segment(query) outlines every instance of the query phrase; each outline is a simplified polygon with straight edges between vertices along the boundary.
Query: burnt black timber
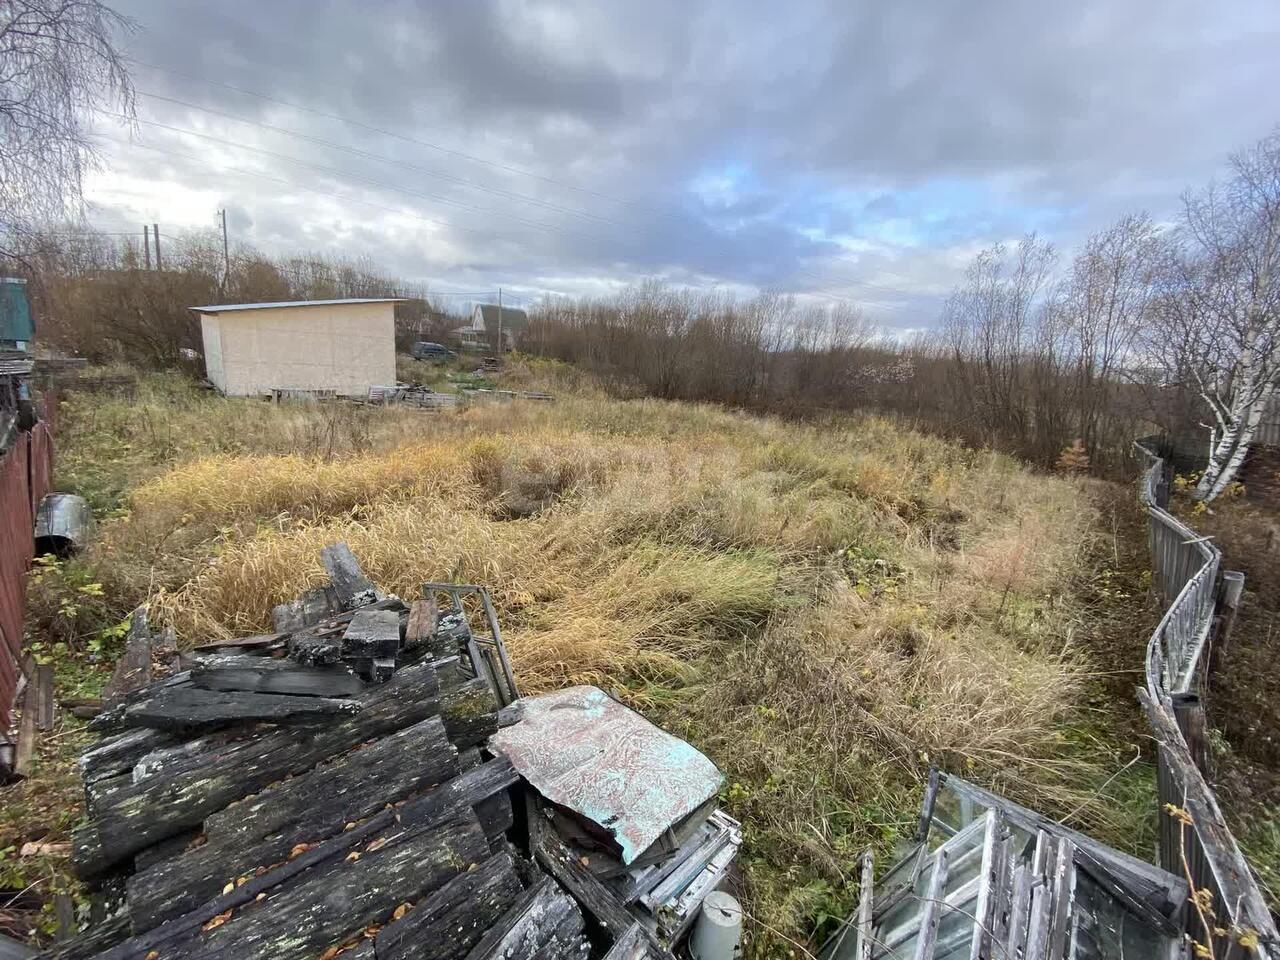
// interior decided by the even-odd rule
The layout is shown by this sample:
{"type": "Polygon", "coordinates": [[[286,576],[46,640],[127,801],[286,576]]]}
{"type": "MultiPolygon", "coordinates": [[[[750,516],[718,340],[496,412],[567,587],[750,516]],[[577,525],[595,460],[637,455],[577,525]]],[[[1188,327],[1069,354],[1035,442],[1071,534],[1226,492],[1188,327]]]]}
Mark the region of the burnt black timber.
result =
{"type": "Polygon", "coordinates": [[[166,672],[172,670],[180,655],[177,642],[176,631],[172,625],[167,625],[153,639],[152,649],[154,661],[158,662],[166,672]]]}
{"type": "Polygon", "coordinates": [[[437,715],[342,755],[324,765],[263,790],[207,817],[203,828],[210,840],[246,844],[292,825],[319,826],[331,821],[337,825],[368,815],[368,810],[350,809],[364,802],[395,802],[413,791],[437,786],[461,773],[456,749],[449,743],[443,722],[437,715]],[[341,817],[345,808],[350,815],[341,817]]]}
{"type": "Polygon", "coordinates": [[[285,776],[304,772],[327,758],[359,744],[420,721],[439,712],[435,671],[429,662],[399,670],[389,683],[373,688],[356,700],[364,708],[355,716],[343,716],[322,728],[302,730],[283,729],[253,739],[225,744],[177,767],[171,776],[150,778],[114,794],[106,804],[100,804],[93,821],[76,830],[74,863],[83,878],[98,875],[117,862],[166,837],[199,824],[213,812],[285,776]]]}
{"type": "Polygon", "coordinates": [[[331,715],[359,713],[359,701],[318,697],[233,691],[227,692],[200,689],[193,686],[160,688],[148,697],[128,705],[116,723],[123,728],[144,727],[178,731],[196,731],[224,726],[230,723],[260,722],[297,722],[331,715]]]}
{"type": "Polygon", "coordinates": [[[119,943],[129,934],[128,917],[123,912],[92,925],[78,934],[51,946],[48,950],[37,955],[36,960],[86,960],[119,943]]]}
{"type": "Polygon", "coordinates": [[[133,876],[127,882],[129,910],[135,932],[145,931],[168,919],[182,915],[216,896],[228,881],[285,859],[298,842],[316,843],[341,832],[346,823],[360,820],[413,792],[447,781],[459,773],[455,750],[447,740],[442,722],[436,716],[337,759],[331,764],[279,784],[216,813],[205,822],[206,843],[180,857],[133,876]]]}
{"type": "MultiPolygon", "coordinates": [[[[467,955],[467,960],[487,960],[499,956],[507,960],[531,960],[542,952],[551,950],[558,936],[562,922],[576,915],[578,932],[582,930],[582,918],[577,906],[557,885],[550,877],[543,877],[540,882],[523,893],[510,908],[481,938],[467,955]]],[[[573,930],[571,922],[566,930],[573,930]]]]}
{"type": "Polygon", "coordinates": [[[461,771],[465,772],[478,765],[481,761],[479,747],[471,747],[459,752],[459,763],[461,771]]]}
{"type": "Polygon", "coordinates": [[[392,610],[358,610],[348,624],[342,640],[343,656],[351,658],[395,658],[400,646],[400,615],[392,610]]]}
{"type": "Polygon", "coordinates": [[[366,686],[361,679],[344,667],[324,669],[305,666],[288,659],[253,656],[216,656],[200,659],[192,667],[192,684],[199,689],[228,692],[237,691],[319,697],[344,697],[360,693],[366,686]]]}
{"type": "Polygon", "coordinates": [[[239,735],[238,731],[231,730],[217,732],[200,738],[182,741],[168,746],[160,746],[138,759],[131,770],[131,777],[134,783],[160,776],[168,777],[187,767],[200,761],[203,754],[221,747],[239,735]]]}
{"type": "Polygon", "coordinates": [[[475,677],[474,671],[470,670],[468,665],[464,665],[461,655],[456,655],[434,660],[441,691],[444,692],[452,690],[475,677]]]}
{"type": "Polygon", "coordinates": [[[482,678],[474,678],[449,691],[442,693],[440,697],[440,710],[451,740],[460,750],[483,744],[498,730],[497,715],[498,706],[488,681],[482,678]]]}
{"type": "Polygon", "coordinates": [[[522,888],[509,853],[501,853],[489,858],[475,870],[460,874],[401,918],[383,927],[374,940],[378,960],[461,960],[521,893],[522,888]]]}
{"type": "Polygon", "coordinates": [[[183,671],[134,690],[117,699],[114,704],[101,711],[88,725],[89,730],[108,734],[124,729],[122,722],[127,709],[131,705],[148,700],[159,691],[166,688],[190,686],[190,671],[183,671]]]}
{"type": "Polygon", "coordinates": [[[316,870],[346,855],[350,850],[390,831],[409,829],[420,832],[461,816],[471,816],[469,809],[489,796],[514,784],[519,777],[505,758],[496,758],[404,806],[400,811],[385,810],[352,829],[339,834],[312,847],[304,853],[208,902],[186,914],[132,939],[101,956],[96,960],[122,960],[142,957],[152,949],[186,937],[215,916],[248,904],[258,896],[309,870],[316,870]]]}
{"type": "Polygon", "coordinates": [[[434,635],[438,618],[438,608],[434,597],[411,602],[404,640],[406,648],[413,649],[428,643],[434,635]]]}
{"type": "Polygon", "coordinates": [[[590,946],[584,934],[584,921],[580,910],[574,902],[570,901],[574,908],[571,913],[564,917],[553,932],[551,939],[533,955],[534,960],[585,960],[590,952],[590,946]]]}
{"type": "Polygon", "coordinates": [[[103,688],[102,697],[105,706],[110,706],[121,701],[125,695],[150,683],[152,676],[151,668],[152,638],[148,629],[146,607],[140,606],[133,613],[130,628],[126,637],[125,650],[112,675],[103,688]]]}
{"type": "Polygon", "coordinates": [[[424,796],[410,801],[400,809],[400,818],[406,824],[419,824],[430,825],[449,815],[451,811],[473,808],[499,792],[511,786],[519,779],[507,758],[499,757],[488,761],[466,772],[424,796]]]}
{"type": "Polygon", "coordinates": [[[103,740],[99,744],[83,753],[78,761],[83,782],[89,783],[130,770],[139,759],[157,748],[170,746],[177,742],[171,735],[155,730],[140,729],[129,731],[103,740]]]}
{"type": "Polygon", "coordinates": [[[301,664],[319,667],[337,664],[341,660],[342,647],[340,637],[335,633],[329,636],[318,636],[307,634],[298,634],[290,638],[288,645],[289,656],[301,664]]]}
{"type": "Polygon", "coordinates": [[[245,905],[224,924],[187,941],[172,944],[163,952],[166,960],[306,960],[371,923],[385,919],[402,901],[415,900],[444,886],[451,879],[488,858],[488,847],[473,815],[444,823],[432,831],[402,834],[383,847],[330,870],[314,873],[258,902],[245,905]]]}
{"type": "Polygon", "coordinates": [[[472,635],[464,614],[454,610],[438,616],[435,632],[428,641],[428,646],[434,657],[441,658],[458,654],[472,635]]]}
{"type": "Polygon", "coordinates": [[[602,960],[644,960],[653,956],[650,951],[648,941],[642,928],[638,922],[635,922],[620,936],[615,939],[613,944],[602,960]]]}
{"type": "Polygon", "coordinates": [[[192,829],[175,835],[164,840],[137,853],[134,858],[134,869],[139,872],[146,871],[158,864],[179,856],[185,852],[187,846],[200,835],[200,830],[192,829]]]}
{"type": "Polygon", "coordinates": [[[627,909],[601,881],[569,851],[546,820],[537,800],[531,796],[528,812],[531,851],[536,859],[581,905],[588,915],[604,927],[612,938],[619,938],[633,925],[634,919],[627,909]]]}
{"type": "Polygon", "coordinates": [[[272,611],[273,626],[277,633],[291,633],[312,626],[341,609],[336,593],[329,585],[308,589],[296,600],[278,605],[272,611]]]}
{"type": "Polygon", "coordinates": [[[487,837],[491,838],[501,836],[513,826],[514,815],[510,796],[505,792],[495,794],[475,806],[477,816],[487,837]]]}
{"type": "Polygon", "coordinates": [[[289,637],[287,633],[268,634],[214,641],[193,647],[192,651],[197,654],[206,653],[226,653],[228,649],[253,649],[258,650],[271,647],[283,642],[289,637]]]}
{"type": "Polygon", "coordinates": [[[348,610],[367,604],[379,599],[378,592],[372,582],[364,573],[346,542],[337,542],[322,549],[321,558],[341,607],[348,610]]]}

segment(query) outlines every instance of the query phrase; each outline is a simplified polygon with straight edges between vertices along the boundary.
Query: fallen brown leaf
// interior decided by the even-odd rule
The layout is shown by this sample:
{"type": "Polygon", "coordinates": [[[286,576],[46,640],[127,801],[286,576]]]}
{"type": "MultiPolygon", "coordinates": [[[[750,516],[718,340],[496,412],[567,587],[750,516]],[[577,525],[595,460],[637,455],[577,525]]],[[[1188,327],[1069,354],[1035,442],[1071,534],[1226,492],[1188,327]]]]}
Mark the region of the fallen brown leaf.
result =
{"type": "Polygon", "coordinates": [[[214,929],[222,925],[231,918],[234,910],[228,910],[223,913],[218,914],[202,925],[202,931],[208,931],[214,929]]]}

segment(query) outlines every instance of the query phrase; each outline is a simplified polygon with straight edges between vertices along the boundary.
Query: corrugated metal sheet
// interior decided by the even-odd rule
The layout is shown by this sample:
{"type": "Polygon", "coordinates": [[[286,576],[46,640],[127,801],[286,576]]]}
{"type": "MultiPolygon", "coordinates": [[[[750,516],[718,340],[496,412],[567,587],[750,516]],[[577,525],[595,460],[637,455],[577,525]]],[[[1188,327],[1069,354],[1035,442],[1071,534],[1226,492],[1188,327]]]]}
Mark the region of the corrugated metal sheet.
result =
{"type": "Polygon", "coordinates": [[[490,741],[491,748],[506,755],[516,770],[544,797],[587,818],[609,831],[621,848],[623,862],[629,864],[652,845],[664,832],[714,797],[724,778],[712,762],[689,744],[665,732],[593,686],[579,686],[543,696],[522,699],[523,717],[519,723],[499,731],[490,741]]]}

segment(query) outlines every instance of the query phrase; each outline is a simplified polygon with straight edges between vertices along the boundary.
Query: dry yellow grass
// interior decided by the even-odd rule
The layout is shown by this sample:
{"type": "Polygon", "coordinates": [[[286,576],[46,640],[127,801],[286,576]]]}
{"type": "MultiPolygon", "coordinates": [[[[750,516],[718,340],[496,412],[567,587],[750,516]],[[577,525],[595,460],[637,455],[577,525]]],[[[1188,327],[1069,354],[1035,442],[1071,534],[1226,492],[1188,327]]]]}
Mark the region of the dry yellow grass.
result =
{"type": "Polygon", "coordinates": [[[921,775],[932,761],[1059,810],[1101,776],[1064,744],[1064,731],[1078,720],[1088,666],[1073,647],[1071,589],[1090,536],[1094,513],[1081,482],[1031,475],[1005,457],[962,449],[870,417],[803,426],[692,405],[612,401],[586,389],[552,403],[480,407],[438,418],[391,413],[361,441],[281,456],[279,425],[268,426],[256,451],[187,458],[130,491],[126,516],[107,525],[96,557],[121,591],[145,577],[158,615],[173,620],[185,642],[264,629],[272,606],[320,580],[319,547],[344,538],[377,583],[407,597],[425,580],[481,582],[494,593],[520,684],[530,691],[586,681],[608,686],[709,753],[730,777],[724,799],[747,826],[746,866],[753,911],[781,930],[807,936],[814,917],[848,903],[854,855],[869,842],[884,851],[908,828],[921,775]]]}

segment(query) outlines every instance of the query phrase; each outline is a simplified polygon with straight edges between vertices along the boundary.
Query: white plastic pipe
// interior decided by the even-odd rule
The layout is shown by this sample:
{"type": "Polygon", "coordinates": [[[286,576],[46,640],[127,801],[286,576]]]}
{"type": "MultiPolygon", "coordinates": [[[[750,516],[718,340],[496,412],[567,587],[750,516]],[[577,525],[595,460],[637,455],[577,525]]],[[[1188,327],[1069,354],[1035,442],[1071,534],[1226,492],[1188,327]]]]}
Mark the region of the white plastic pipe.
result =
{"type": "Polygon", "coordinates": [[[690,940],[690,952],[695,960],[734,960],[742,931],[742,909],[738,901],[729,893],[717,890],[708,894],[704,900],[690,940]]]}

